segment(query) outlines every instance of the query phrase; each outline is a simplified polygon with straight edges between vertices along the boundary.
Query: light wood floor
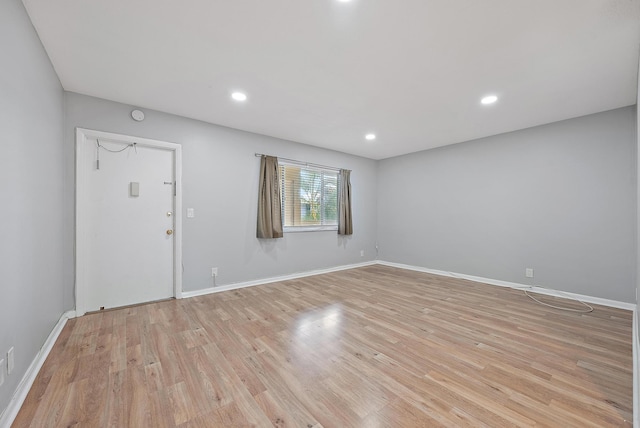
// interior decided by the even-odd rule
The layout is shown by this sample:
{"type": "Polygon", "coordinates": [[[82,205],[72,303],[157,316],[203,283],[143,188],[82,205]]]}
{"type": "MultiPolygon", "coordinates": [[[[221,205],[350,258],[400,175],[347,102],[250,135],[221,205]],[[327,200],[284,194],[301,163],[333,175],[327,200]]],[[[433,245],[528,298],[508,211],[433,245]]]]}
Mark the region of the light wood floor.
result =
{"type": "Polygon", "coordinates": [[[632,414],[632,312],[597,306],[590,315],[563,312],[537,305],[519,291],[381,266],[373,266],[183,300],[163,302],[89,315],[68,322],[35,382],[15,422],[16,427],[82,426],[101,427],[242,427],[247,426],[308,427],[531,426],[580,427],[631,426],[632,414]]]}

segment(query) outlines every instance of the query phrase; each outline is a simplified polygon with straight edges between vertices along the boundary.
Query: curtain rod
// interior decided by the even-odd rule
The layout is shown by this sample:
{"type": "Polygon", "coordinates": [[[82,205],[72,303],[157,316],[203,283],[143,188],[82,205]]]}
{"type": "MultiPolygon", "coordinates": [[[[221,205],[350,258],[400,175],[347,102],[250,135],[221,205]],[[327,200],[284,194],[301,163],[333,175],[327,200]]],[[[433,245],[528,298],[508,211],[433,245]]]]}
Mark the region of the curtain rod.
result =
{"type": "MultiPolygon", "coordinates": [[[[324,169],[333,170],[339,171],[341,168],[312,163],[299,161],[300,160],[291,159],[282,157],[272,156],[278,158],[279,159],[290,162],[302,165],[316,167],[324,169]]],[[[260,153],[255,153],[255,157],[260,157],[264,155],[260,153]]],[[[265,155],[266,156],[270,156],[272,155],[265,155]]]]}

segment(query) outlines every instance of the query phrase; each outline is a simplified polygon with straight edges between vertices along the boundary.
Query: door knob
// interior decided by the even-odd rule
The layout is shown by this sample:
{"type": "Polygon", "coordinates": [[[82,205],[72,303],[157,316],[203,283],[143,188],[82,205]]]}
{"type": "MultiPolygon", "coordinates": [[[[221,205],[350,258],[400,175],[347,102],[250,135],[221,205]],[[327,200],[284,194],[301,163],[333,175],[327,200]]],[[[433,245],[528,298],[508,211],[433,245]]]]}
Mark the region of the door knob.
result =
{"type": "Polygon", "coordinates": [[[167,236],[168,235],[172,235],[173,234],[173,230],[169,229],[166,231],[167,236]]]}

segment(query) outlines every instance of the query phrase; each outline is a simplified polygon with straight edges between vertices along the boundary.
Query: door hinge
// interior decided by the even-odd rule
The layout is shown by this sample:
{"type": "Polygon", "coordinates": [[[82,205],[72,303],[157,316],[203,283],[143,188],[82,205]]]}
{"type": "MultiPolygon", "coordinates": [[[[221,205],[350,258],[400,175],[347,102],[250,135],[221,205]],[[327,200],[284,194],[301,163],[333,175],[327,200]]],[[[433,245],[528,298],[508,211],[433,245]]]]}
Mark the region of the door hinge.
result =
{"type": "Polygon", "coordinates": [[[165,181],[164,184],[173,185],[174,191],[174,196],[178,195],[177,194],[177,181],[171,182],[170,180],[169,182],[165,181]]]}

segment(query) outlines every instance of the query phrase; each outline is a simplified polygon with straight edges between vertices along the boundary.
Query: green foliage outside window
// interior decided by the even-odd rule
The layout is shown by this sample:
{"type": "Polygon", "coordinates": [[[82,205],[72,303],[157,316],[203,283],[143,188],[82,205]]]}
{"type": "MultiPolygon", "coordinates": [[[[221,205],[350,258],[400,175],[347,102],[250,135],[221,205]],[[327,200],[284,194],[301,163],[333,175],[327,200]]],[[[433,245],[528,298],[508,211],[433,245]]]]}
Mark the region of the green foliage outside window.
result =
{"type": "Polygon", "coordinates": [[[338,176],[336,172],[303,168],[305,167],[285,165],[281,167],[282,179],[283,211],[284,223],[285,227],[308,226],[318,226],[337,225],[337,208],[338,176]]]}

